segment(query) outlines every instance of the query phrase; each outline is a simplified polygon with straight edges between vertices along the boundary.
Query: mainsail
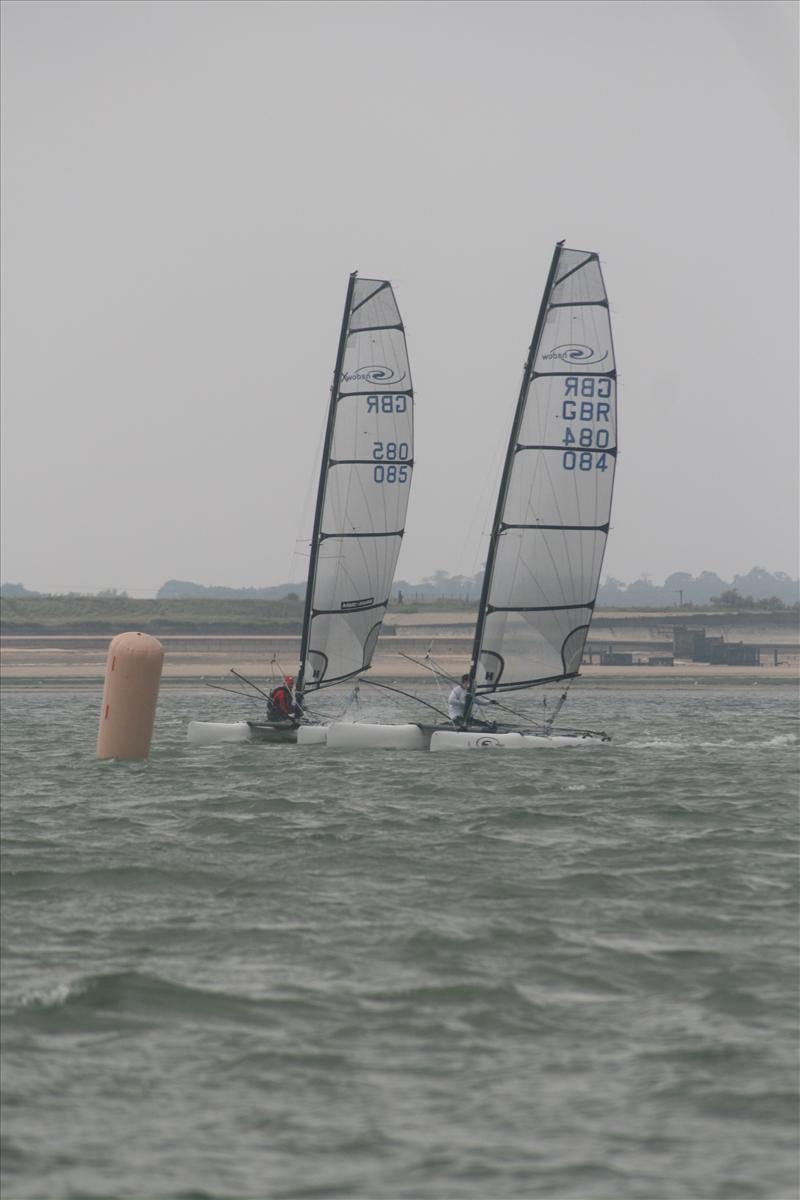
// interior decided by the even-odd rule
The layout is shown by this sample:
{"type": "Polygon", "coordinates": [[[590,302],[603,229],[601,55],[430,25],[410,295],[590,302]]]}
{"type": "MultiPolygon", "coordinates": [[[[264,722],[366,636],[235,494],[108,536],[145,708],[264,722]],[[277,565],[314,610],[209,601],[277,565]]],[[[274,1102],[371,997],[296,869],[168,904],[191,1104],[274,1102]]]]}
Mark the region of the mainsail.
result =
{"type": "Polygon", "coordinates": [[[616,454],[616,372],[606,292],[597,253],[565,248],[560,242],[555,250],[525,369],[505,462],[488,555],[474,644],[470,694],[522,687],[573,677],[578,673],[597,592],[609,525],[616,454]]]}
{"type": "Polygon", "coordinates": [[[402,539],[413,468],[413,395],[403,323],[389,281],[360,279],[355,272],[350,277],[331,394],[314,523],[296,695],[345,680],[369,668],[388,601],[402,539]]]}

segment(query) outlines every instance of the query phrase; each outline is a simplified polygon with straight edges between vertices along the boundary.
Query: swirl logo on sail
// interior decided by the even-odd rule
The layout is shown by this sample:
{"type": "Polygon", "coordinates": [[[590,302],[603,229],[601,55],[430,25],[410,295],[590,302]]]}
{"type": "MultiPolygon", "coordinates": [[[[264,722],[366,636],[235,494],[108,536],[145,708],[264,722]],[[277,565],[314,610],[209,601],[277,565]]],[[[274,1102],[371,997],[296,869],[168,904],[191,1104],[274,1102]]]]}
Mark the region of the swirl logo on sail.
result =
{"type": "Polygon", "coordinates": [[[549,352],[542,355],[542,359],[547,360],[558,359],[570,365],[589,365],[602,363],[608,356],[608,350],[601,354],[591,347],[581,344],[568,343],[557,346],[549,352]]]}
{"type": "Polygon", "coordinates": [[[390,386],[401,384],[406,379],[406,371],[399,375],[393,368],[383,365],[372,365],[359,368],[354,372],[342,372],[342,380],[347,383],[360,382],[390,386]]]}

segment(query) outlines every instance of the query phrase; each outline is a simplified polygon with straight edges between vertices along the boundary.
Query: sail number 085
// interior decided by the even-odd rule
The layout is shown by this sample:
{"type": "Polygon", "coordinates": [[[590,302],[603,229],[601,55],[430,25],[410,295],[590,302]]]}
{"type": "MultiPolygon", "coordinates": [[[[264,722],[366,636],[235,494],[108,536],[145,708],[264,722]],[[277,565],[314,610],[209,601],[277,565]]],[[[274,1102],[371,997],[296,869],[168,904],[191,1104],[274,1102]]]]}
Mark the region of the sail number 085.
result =
{"type": "Polygon", "coordinates": [[[409,467],[407,463],[409,456],[409,444],[404,442],[390,442],[374,441],[372,457],[376,462],[373,468],[373,478],[375,483],[406,483],[409,478],[409,467]]]}
{"type": "Polygon", "coordinates": [[[376,483],[406,483],[409,478],[409,466],[402,464],[398,464],[389,463],[385,464],[376,464],[373,468],[373,478],[376,483]]]}

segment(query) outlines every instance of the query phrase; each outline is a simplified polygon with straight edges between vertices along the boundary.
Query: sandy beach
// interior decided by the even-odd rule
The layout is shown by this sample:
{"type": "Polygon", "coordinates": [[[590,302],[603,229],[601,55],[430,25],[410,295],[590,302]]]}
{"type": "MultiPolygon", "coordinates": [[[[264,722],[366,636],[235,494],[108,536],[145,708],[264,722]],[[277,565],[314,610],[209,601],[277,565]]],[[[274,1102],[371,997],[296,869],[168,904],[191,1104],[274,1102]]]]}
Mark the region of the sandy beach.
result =
{"type": "MultiPolygon", "coordinates": [[[[229,678],[231,668],[253,679],[265,681],[296,669],[299,647],[298,637],[218,636],[162,636],[165,652],[163,682],[185,682],[229,678]]],[[[5,637],[0,648],[0,680],[9,684],[28,680],[69,681],[103,680],[110,638],[90,635],[71,637],[5,637]]],[[[764,650],[761,666],[722,666],[677,660],[671,665],[599,666],[591,663],[583,666],[580,675],[588,680],[611,680],[635,683],[646,679],[679,682],[689,680],[770,680],[790,682],[800,677],[800,658],[796,652],[781,653],[776,666],[773,652],[764,650]]],[[[386,681],[430,678],[430,672],[422,665],[430,645],[432,658],[442,675],[458,676],[469,667],[471,639],[455,635],[430,639],[384,639],[374,659],[369,677],[386,681]]]]}

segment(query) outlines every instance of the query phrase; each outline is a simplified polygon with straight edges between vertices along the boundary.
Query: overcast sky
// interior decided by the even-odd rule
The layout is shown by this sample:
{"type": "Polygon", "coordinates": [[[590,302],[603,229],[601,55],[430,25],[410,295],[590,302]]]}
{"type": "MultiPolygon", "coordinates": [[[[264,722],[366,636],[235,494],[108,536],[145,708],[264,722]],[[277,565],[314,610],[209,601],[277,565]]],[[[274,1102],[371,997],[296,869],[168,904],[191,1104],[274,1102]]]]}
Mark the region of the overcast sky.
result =
{"type": "Polygon", "coordinates": [[[620,456],[604,578],[712,569],[727,579],[754,566],[798,574],[797,7],[791,0],[480,2],[128,2],[7,0],[3,7],[3,579],[41,590],[120,588],[145,596],[170,577],[239,587],[304,579],[323,425],[349,271],[392,280],[405,322],[416,397],[416,468],[398,577],[416,581],[438,569],[471,575],[482,566],[505,443],[554,242],[599,252],[610,298],[619,373],[620,456]]]}

